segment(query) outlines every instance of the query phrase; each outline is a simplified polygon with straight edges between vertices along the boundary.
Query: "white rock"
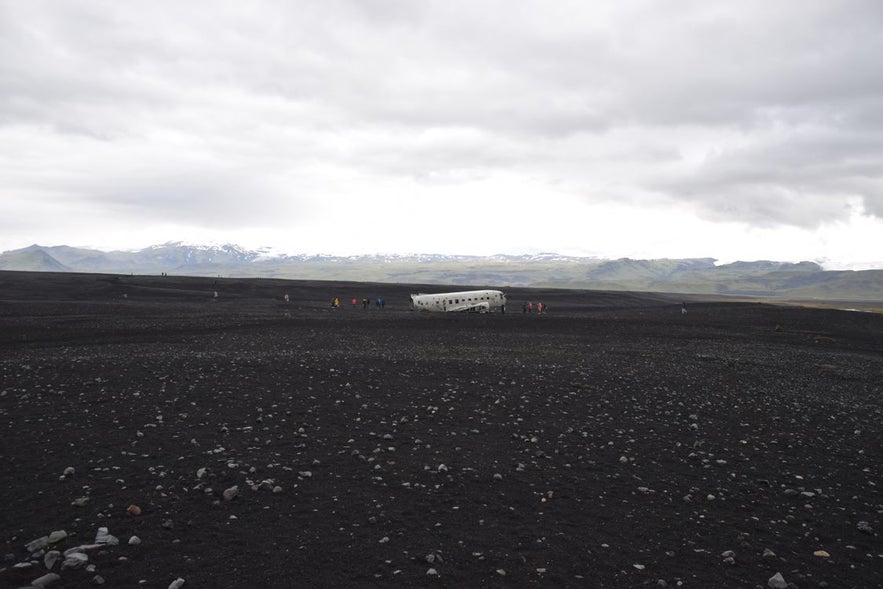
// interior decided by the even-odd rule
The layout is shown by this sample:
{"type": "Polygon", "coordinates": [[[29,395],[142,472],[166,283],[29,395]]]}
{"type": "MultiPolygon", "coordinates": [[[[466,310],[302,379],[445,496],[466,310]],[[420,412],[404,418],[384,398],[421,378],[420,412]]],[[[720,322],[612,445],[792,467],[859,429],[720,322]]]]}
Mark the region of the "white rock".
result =
{"type": "Polygon", "coordinates": [[[100,527],[96,533],[95,544],[119,545],[119,539],[109,533],[108,527],[100,527]]]}
{"type": "Polygon", "coordinates": [[[38,551],[46,547],[49,543],[49,536],[44,536],[30,542],[25,545],[25,549],[30,553],[38,551]]]}
{"type": "Polygon", "coordinates": [[[64,561],[62,564],[62,569],[77,569],[83,567],[88,561],[88,556],[82,552],[73,552],[66,556],[64,561]]]}
{"type": "Polygon", "coordinates": [[[787,589],[788,583],[784,579],[781,573],[777,572],[776,574],[769,579],[767,585],[772,589],[787,589]]]}
{"type": "Polygon", "coordinates": [[[54,544],[61,541],[68,537],[67,531],[62,530],[57,531],[53,531],[48,537],[48,544],[54,544]]]}
{"type": "Polygon", "coordinates": [[[60,580],[61,578],[58,574],[54,573],[49,573],[32,581],[31,584],[34,587],[45,587],[50,585],[60,580]]]}
{"type": "Polygon", "coordinates": [[[44,565],[47,570],[51,570],[61,556],[60,552],[56,550],[48,551],[44,556],[44,565]]]}
{"type": "Polygon", "coordinates": [[[179,577],[174,581],[170,584],[168,589],[179,589],[185,584],[185,580],[184,579],[179,577]]]}

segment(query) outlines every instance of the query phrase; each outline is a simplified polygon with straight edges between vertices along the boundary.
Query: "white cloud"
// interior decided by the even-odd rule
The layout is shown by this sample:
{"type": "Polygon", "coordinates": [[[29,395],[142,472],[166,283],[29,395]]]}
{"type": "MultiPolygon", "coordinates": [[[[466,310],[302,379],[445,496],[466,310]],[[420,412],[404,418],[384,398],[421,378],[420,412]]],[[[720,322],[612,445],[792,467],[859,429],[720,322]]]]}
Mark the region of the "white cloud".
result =
{"type": "Polygon", "coordinates": [[[0,248],[14,248],[36,241],[118,247],[125,237],[142,243],[204,235],[219,241],[270,240],[286,251],[406,251],[418,249],[480,253],[560,250],[640,255],[788,258],[848,256],[861,261],[883,245],[880,231],[883,214],[883,88],[876,57],[883,52],[883,6],[873,0],[712,3],[630,1],[611,3],[337,1],[297,6],[286,3],[112,2],[81,0],[68,2],[0,2],[0,248]]]}

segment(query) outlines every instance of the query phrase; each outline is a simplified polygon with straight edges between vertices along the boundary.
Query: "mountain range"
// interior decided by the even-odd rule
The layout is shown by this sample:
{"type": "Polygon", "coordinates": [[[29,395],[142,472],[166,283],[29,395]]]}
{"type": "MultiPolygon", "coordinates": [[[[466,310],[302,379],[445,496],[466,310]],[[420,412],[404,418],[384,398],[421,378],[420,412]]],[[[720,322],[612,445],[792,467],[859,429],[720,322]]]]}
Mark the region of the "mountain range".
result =
{"type": "Polygon", "coordinates": [[[796,263],[769,261],[736,262],[718,265],[713,258],[663,259],[641,260],[625,258],[615,260],[564,256],[555,254],[478,256],[424,254],[336,256],[320,255],[278,255],[266,250],[248,250],[235,245],[209,246],[171,242],[134,251],[104,251],[66,246],[32,246],[0,253],[0,270],[126,274],[171,274],[196,276],[251,277],[443,285],[479,285],[670,292],[748,297],[772,297],[809,300],[883,301],[883,270],[841,271],[825,270],[815,262],[796,263]]]}

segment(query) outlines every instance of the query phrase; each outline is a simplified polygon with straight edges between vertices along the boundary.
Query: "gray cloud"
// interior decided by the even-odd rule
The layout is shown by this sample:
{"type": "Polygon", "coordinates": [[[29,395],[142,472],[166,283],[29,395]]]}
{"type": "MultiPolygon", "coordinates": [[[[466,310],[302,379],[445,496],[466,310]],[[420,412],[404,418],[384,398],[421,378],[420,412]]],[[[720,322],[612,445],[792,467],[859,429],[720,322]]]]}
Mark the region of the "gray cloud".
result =
{"type": "Polygon", "coordinates": [[[369,192],[371,183],[406,177],[419,184],[470,182],[502,172],[517,173],[594,202],[662,198],[711,220],[811,227],[850,216],[858,205],[867,214],[883,217],[882,82],[877,61],[883,50],[883,5],[874,0],[712,3],[691,1],[673,4],[636,0],[598,6],[581,2],[369,2],[334,0],[323,4],[81,1],[63,2],[0,2],[0,141],[0,170],[7,195],[47,189],[81,195],[95,205],[161,218],[172,217],[224,227],[280,210],[294,217],[311,210],[311,199],[344,189],[349,173],[369,192]],[[242,194],[248,194],[249,212],[242,212],[242,194]]]}

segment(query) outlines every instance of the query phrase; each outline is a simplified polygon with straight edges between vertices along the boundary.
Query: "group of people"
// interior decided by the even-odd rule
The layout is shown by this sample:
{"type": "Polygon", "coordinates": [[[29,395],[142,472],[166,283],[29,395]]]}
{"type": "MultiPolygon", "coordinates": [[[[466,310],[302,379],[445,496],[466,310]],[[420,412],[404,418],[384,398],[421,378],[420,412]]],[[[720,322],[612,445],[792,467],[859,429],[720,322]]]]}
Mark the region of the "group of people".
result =
{"type": "Polygon", "coordinates": [[[530,301],[525,301],[522,306],[522,313],[533,313],[535,309],[537,313],[543,313],[548,310],[548,306],[541,302],[534,303],[530,301]]]}
{"type": "MultiPolygon", "coordinates": [[[[385,306],[385,300],[381,297],[377,297],[374,302],[377,308],[382,310],[385,306]]],[[[366,309],[370,308],[372,302],[370,298],[363,298],[361,301],[362,308],[366,309]]],[[[333,309],[339,308],[341,303],[339,297],[333,297],[331,305],[333,309]]],[[[360,301],[355,296],[351,300],[352,308],[356,308],[360,301]]]]}

